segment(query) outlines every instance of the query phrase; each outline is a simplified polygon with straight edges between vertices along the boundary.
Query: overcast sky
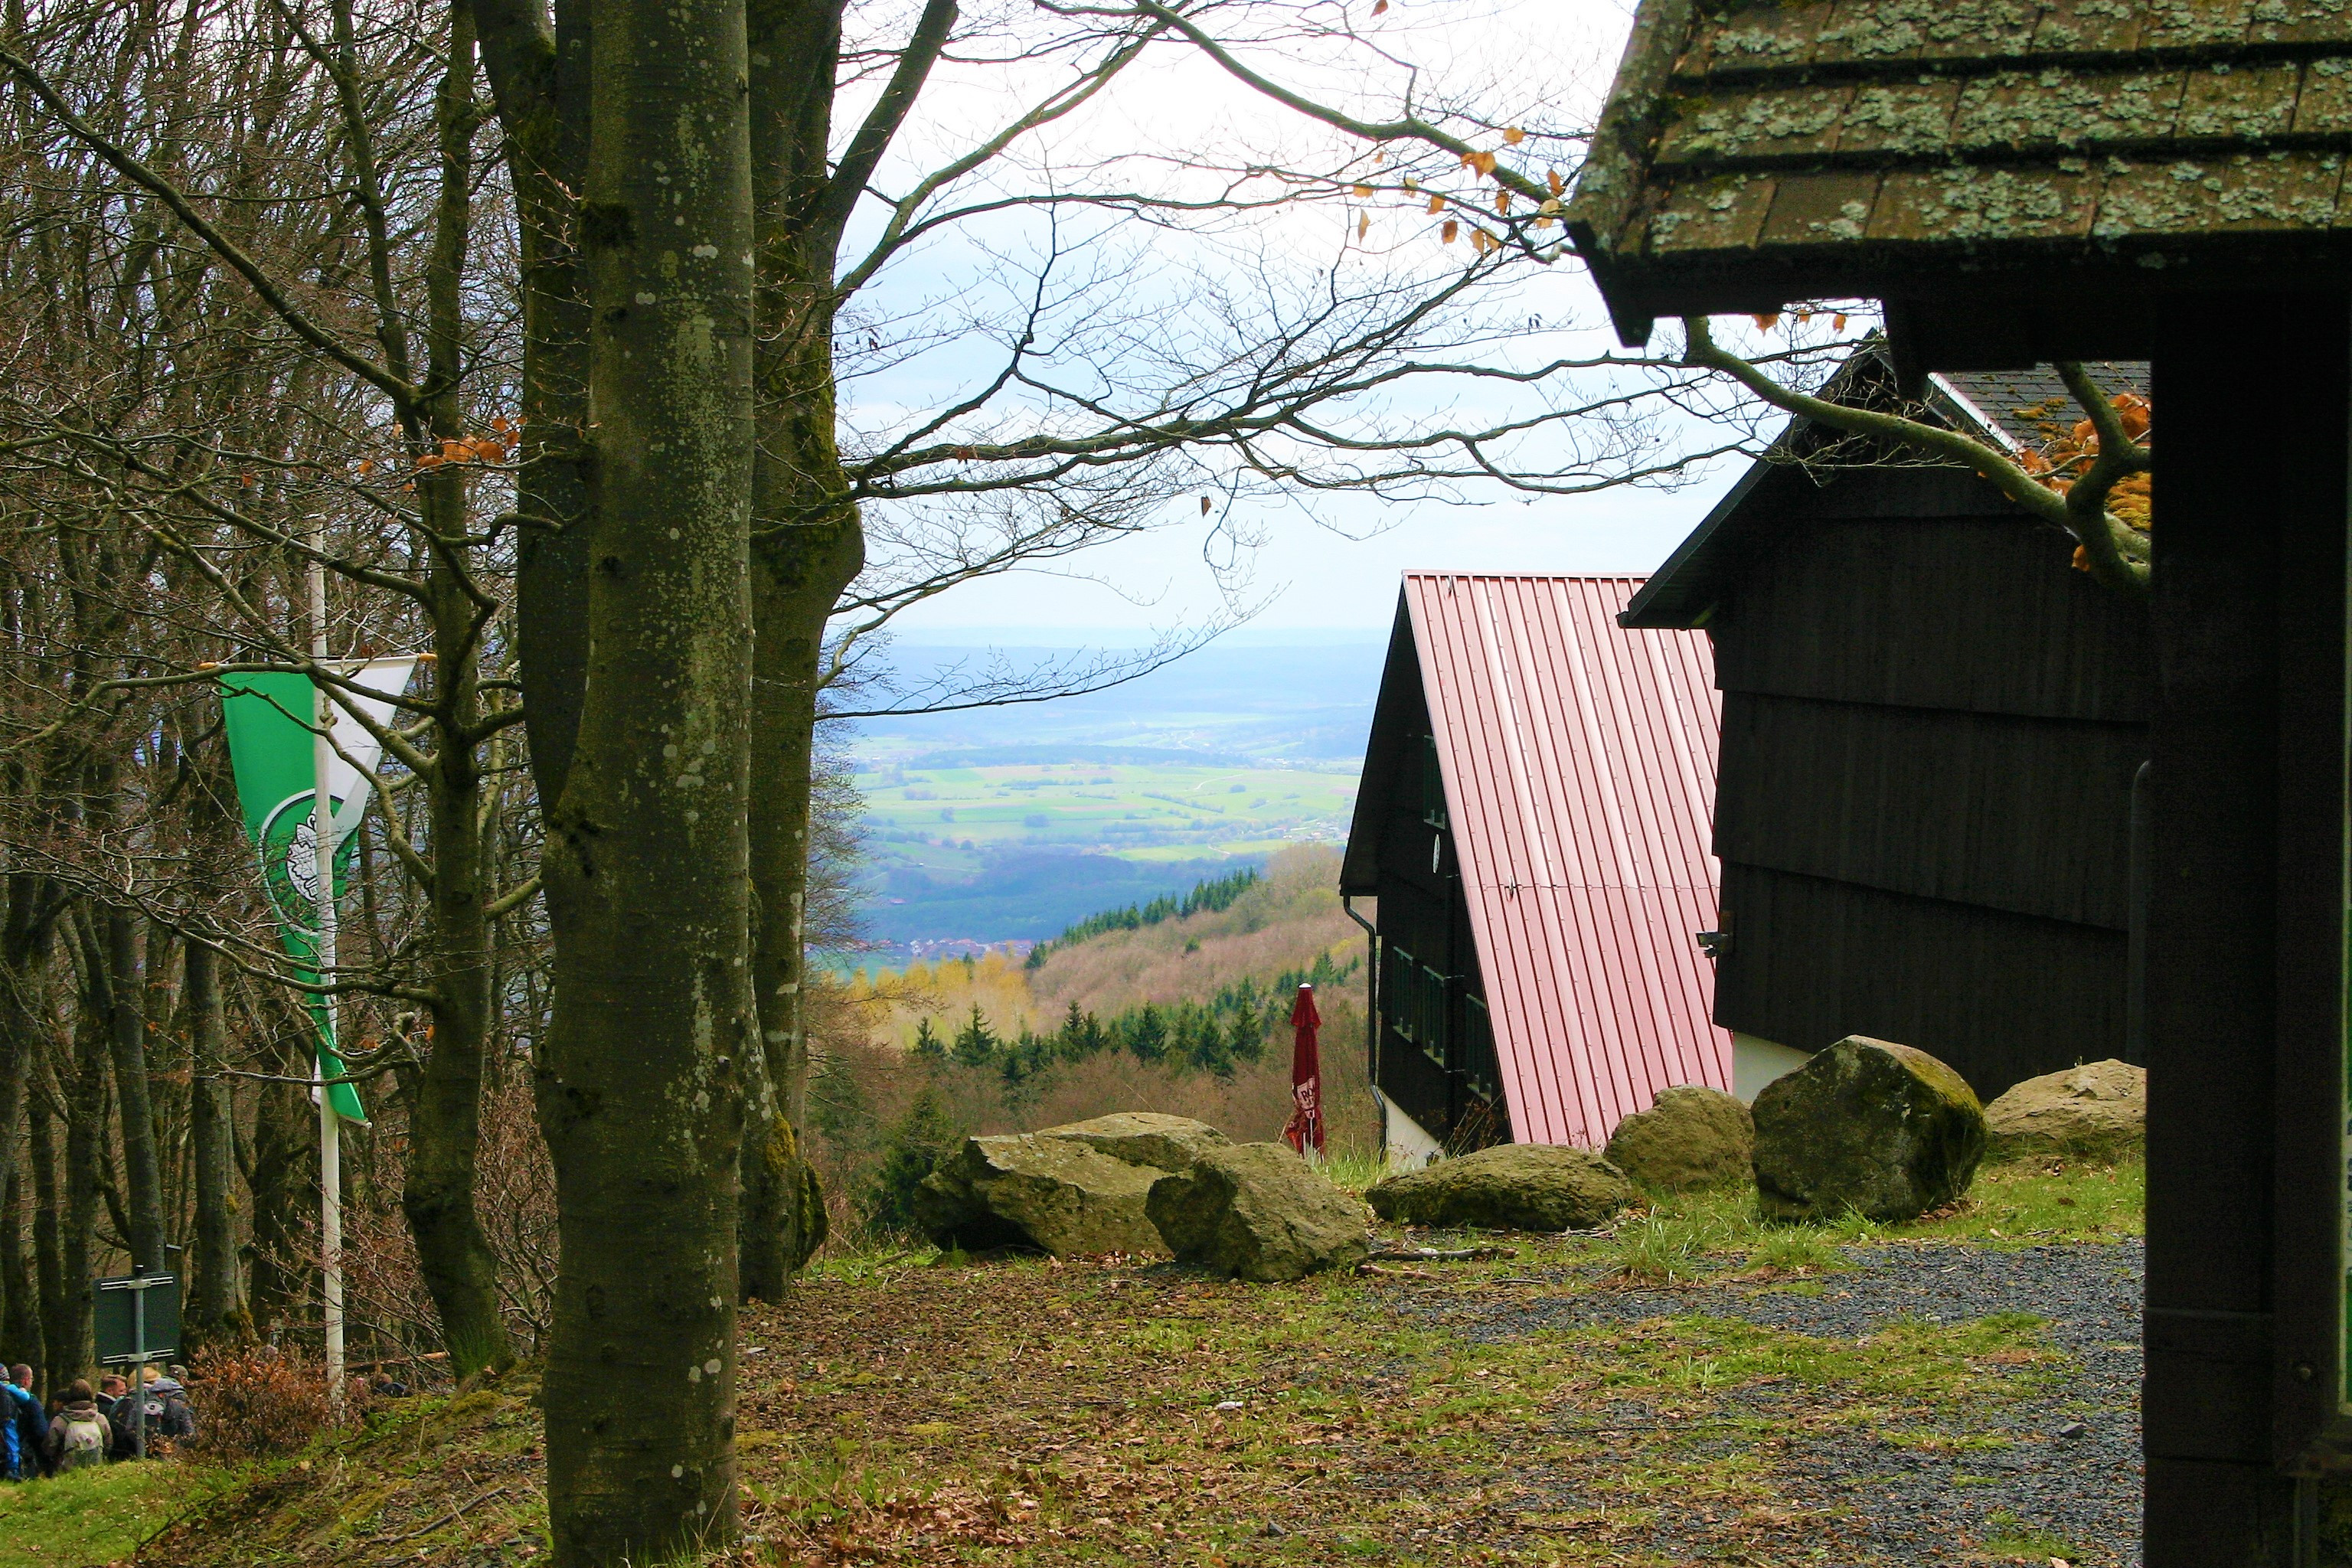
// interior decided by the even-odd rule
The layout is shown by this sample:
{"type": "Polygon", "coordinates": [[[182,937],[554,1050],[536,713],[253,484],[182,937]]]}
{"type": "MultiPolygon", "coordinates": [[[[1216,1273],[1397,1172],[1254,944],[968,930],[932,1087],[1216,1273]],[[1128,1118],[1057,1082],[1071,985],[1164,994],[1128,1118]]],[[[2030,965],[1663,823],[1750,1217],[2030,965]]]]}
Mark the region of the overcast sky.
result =
{"type": "MultiPolygon", "coordinates": [[[[1259,504],[1249,522],[1265,542],[1248,561],[1246,599],[1261,606],[1242,639],[1387,626],[1400,572],[1412,568],[1533,572],[1648,572],[1668,554],[1738,472],[1724,463],[1685,489],[1608,490],[1587,496],[1526,499],[1498,489],[1465,504],[1354,502],[1323,507],[1320,522],[1276,502],[1259,504]]],[[[1380,47],[1418,70],[1417,82],[1451,84],[1480,106],[1554,123],[1589,114],[1620,52],[1631,9],[1614,0],[1395,0],[1381,19],[1380,47]]],[[[1030,573],[966,584],[907,613],[896,625],[905,642],[1119,642],[1154,627],[1197,624],[1215,616],[1223,602],[1202,558],[1202,530],[1181,523],[1084,553],[1061,574],[1030,573]]],[[[1192,148],[1264,137],[1279,112],[1205,64],[1176,54],[1156,69],[1122,79],[1117,105],[1068,132],[1080,154],[1106,146],[1192,148]]],[[[907,144],[916,161],[962,143],[973,123],[998,120],[1010,100],[998,72],[929,99],[934,123],[911,125],[907,144]]],[[[891,376],[868,377],[845,389],[849,416],[936,405],[961,367],[952,356],[891,376]]],[[[1556,325],[1574,319],[1599,347],[1601,311],[1581,271],[1562,264],[1529,279],[1525,303],[1556,325]]],[[[905,271],[895,284],[905,299],[961,286],[953,250],[905,271]]],[[[1301,218],[1300,247],[1329,246],[1331,216],[1301,218]]],[[[1348,88],[1309,79],[1300,84],[1326,95],[1348,88]]],[[[1363,100],[1359,111],[1395,108],[1363,100]]]]}

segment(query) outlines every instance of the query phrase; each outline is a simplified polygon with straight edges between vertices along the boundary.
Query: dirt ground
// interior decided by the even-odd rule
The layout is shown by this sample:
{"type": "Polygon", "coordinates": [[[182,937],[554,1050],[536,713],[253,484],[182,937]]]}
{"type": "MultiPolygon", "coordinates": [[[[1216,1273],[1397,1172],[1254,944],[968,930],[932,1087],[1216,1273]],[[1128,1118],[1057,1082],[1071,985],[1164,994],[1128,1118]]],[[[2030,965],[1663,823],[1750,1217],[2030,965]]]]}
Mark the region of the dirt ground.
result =
{"type": "MultiPolygon", "coordinates": [[[[1984,1173],[1965,1205],[1911,1226],[1761,1226],[1740,1194],[1665,1202],[1599,1235],[1559,1237],[1384,1235],[1387,1248],[1482,1245],[1504,1256],[1378,1264],[1379,1270],[1270,1287],[1210,1280],[1149,1259],[974,1261],[919,1252],[828,1258],[778,1308],[747,1310],[740,1348],[741,1544],[704,1563],[750,1568],[785,1564],[1055,1565],[1507,1564],[2136,1564],[2140,1170],[2012,1167],[1984,1173]]],[[[137,1561],[179,1568],[531,1568],[547,1552],[541,1429],[529,1371],[450,1400],[399,1400],[372,1414],[367,1429],[255,1470],[145,1545],[137,1561]]]]}

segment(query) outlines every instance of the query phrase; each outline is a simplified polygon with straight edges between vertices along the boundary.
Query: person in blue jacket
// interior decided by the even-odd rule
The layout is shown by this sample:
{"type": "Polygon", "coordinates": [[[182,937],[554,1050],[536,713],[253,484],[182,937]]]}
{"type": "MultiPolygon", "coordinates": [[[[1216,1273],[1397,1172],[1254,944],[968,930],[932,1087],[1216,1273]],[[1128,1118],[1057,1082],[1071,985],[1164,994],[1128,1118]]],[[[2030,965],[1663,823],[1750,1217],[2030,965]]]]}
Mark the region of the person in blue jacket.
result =
{"type": "Polygon", "coordinates": [[[13,1423],[18,1462],[14,1473],[16,1479],[29,1480],[47,1473],[45,1452],[48,1416],[41,1402],[32,1391],[33,1374],[29,1364],[18,1363],[8,1368],[9,1381],[0,1386],[15,1405],[13,1423]]]}

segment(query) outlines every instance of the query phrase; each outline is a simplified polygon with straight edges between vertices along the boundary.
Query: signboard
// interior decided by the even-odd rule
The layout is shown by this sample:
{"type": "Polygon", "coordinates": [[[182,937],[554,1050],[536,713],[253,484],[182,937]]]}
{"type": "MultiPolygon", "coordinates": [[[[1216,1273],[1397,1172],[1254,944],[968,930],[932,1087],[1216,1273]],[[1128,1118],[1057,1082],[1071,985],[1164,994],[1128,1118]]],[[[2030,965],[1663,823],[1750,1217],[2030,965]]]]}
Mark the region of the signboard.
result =
{"type": "Polygon", "coordinates": [[[181,1308],[179,1282],[173,1274],[152,1273],[121,1278],[101,1279],[94,1283],[94,1322],[97,1356],[101,1364],[125,1364],[168,1360],[180,1353],[181,1308]]]}

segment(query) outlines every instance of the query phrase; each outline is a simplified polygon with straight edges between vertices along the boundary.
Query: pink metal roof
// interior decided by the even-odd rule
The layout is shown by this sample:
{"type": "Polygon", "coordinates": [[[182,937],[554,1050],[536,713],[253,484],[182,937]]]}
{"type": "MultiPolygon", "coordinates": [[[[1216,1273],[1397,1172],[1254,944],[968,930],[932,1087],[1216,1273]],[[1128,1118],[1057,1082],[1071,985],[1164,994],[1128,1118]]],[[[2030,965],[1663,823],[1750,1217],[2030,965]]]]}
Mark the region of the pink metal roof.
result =
{"type": "Polygon", "coordinates": [[[1622,630],[1614,620],[1644,579],[1412,573],[1403,584],[1513,1130],[1517,1142],[1601,1145],[1623,1116],[1648,1108],[1659,1089],[1688,1082],[1731,1089],[1731,1037],[1711,1023],[1714,973],[1693,934],[1717,926],[1719,882],[1711,843],[1720,711],[1705,632],[1622,630]]]}

